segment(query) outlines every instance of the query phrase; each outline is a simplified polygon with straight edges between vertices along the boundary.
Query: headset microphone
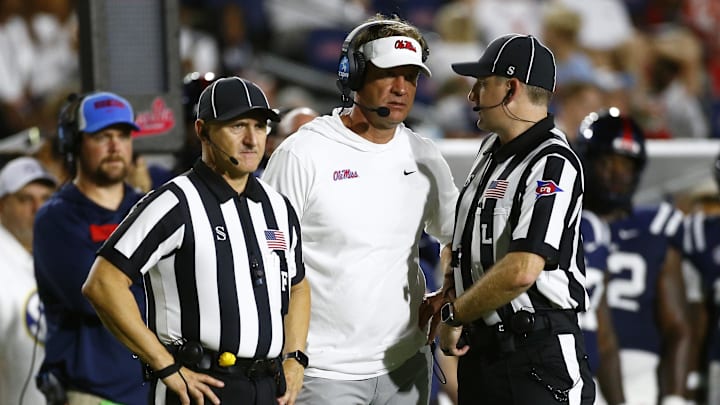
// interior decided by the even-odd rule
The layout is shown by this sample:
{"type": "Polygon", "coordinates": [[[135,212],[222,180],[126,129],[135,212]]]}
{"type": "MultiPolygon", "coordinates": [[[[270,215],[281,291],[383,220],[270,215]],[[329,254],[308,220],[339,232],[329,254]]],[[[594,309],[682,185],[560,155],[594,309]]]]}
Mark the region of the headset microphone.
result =
{"type": "Polygon", "coordinates": [[[230,162],[231,163],[236,166],[239,165],[239,161],[234,157],[219,147],[211,140],[209,136],[206,137],[206,138],[209,144],[215,149],[219,151],[223,154],[227,156],[227,157],[230,162]]]}
{"type": "Polygon", "coordinates": [[[351,100],[353,104],[357,105],[363,109],[366,110],[374,112],[379,116],[381,117],[385,117],[389,116],[390,112],[389,108],[384,106],[380,106],[376,108],[372,108],[356,102],[354,99],[349,99],[351,100]]]}
{"type": "Polygon", "coordinates": [[[504,104],[505,104],[513,93],[513,89],[509,89],[504,98],[498,103],[494,105],[488,106],[476,106],[472,108],[472,110],[477,112],[488,109],[492,109],[504,104]]]}

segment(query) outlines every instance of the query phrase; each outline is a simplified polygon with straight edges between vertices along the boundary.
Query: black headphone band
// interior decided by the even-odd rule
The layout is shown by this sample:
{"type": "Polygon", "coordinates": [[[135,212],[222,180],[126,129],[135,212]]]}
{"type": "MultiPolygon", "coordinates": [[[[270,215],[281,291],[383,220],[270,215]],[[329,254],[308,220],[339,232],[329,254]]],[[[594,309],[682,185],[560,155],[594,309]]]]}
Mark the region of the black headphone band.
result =
{"type": "MultiPolygon", "coordinates": [[[[360,35],[373,27],[380,26],[389,26],[396,25],[400,27],[411,27],[406,22],[395,20],[376,20],[366,22],[353,29],[346,37],[342,45],[339,64],[337,84],[342,94],[342,100],[345,105],[348,101],[350,92],[361,88],[364,80],[366,62],[364,54],[358,48],[356,43],[357,39],[360,35]],[[343,72],[341,68],[343,63],[348,63],[347,72],[343,72]]],[[[425,62],[429,54],[427,43],[421,33],[418,41],[422,49],[422,61],[425,62]]]]}
{"type": "Polygon", "coordinates": [[[58,148],[60,153],[64,156],[66,163],[70,169],[74,168],[75,153],[80,140],[80,133],[78,119],[79,108],[88,93],[72,93],[68,95],[65,103],[61,109],[59,116],[58,129],[58,148]]]}

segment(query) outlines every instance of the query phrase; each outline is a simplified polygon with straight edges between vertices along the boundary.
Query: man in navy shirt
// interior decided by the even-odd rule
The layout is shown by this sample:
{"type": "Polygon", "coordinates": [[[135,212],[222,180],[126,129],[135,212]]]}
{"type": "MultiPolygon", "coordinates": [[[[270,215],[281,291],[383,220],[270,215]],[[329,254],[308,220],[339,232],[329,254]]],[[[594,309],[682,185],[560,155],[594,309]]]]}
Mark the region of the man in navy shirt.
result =
{"type": "MultiPolygon", "coordinates": [[[[134,122],[133,110],[128,101],[114,94],[101,92],[78,97],[71,97],[61,112],[58,134],[61,148],[74,175],[72,181],[64,185],[42,208],[36,216],[33,254],[40,298],[44,303],[48,329],[45,357],[37,381],[51,404],[99,403],[104,400],[126,404],[139,404],[147,402],[147,387],[143,385],[141,364],[103,325],[90,304],[81,294],[81,287],[95,258],[96,252],[141,196],[124,182],[131,162],[132,152],[131,131],[139,129],[134,122]]],[[[133,285],[135,300],[144,308],[145,301],[141,285],[133,285]]]]}

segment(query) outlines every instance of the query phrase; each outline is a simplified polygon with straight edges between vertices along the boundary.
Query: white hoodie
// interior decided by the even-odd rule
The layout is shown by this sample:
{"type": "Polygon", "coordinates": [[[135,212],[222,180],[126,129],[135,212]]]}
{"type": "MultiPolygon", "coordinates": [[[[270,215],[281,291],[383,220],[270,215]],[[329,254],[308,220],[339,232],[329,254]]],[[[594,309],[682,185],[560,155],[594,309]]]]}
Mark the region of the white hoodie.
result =
{"type": "Polygon", "coordinates": [[[306,275],[311,287],[312,308],[307,350],[311,363],[305,375],[332,379],[359,380],[386,374],[400,366],[424,345],[427,335],[417,327],[417,312],[425,291],[425,280],[419,265],[417,245],[424,229],[444,245],[451,241],[454,219],[454,209],[458,194],[449,167],[433,142],[414,133],[402,124],[398,126],[392,140],[385,144],[374,144],[343,126],[337,108],[331,116],[318,117],[284,141],[273,154],[263,175],[263,179],[289,198],[300,219],[306,275]]]}

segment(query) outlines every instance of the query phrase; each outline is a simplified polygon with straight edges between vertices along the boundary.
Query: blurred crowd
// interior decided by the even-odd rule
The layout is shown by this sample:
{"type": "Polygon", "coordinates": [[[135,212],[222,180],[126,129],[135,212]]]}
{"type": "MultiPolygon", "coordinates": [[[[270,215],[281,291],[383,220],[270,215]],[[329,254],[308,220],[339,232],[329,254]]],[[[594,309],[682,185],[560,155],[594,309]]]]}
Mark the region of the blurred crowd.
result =
{"type": "MultiPolygon", "coordinates": [[[[423,78],[418,89],[417,110],[427,112],[413,115],[411,125],[421,126],[428,136],[439,138],[476,137],[481,135],[474,126],[474,115],[466,106],[466,79],[453,75],[449,67],[451,62],[480,56],[485,44],[505,32],[535,34],[552,48],[558,64],[557,90],[552,109],[562,127],[572,135],[584,114],[611,105],[633,113],[652,139],[720,137],[720,39],[716,28],[720,22],[720,4],[711,0],[490,0],[354,1],[286,0],[180,0],[180,67],[183,74],[194,72],[238,75],[253,79],[265,89],[273,105],[289,108],[304,106],[326,113],[336,102],[334,84],[327,80],[314,86],[275,75],[259,55],[273,55],[293,66],[303,66],[323,77],[332,77],[337,67],[338,52],[348,28],[375,13],[396,14],[421,28],[430,44],[429,66],[434,73],[432,78],[423,78]]],[[[80,89],[77,30],[76,0],[7,0],[0,3],[0,139],[36,126],[41,136],[53,134],[57,109],[68,93],[80,89]]]]}

